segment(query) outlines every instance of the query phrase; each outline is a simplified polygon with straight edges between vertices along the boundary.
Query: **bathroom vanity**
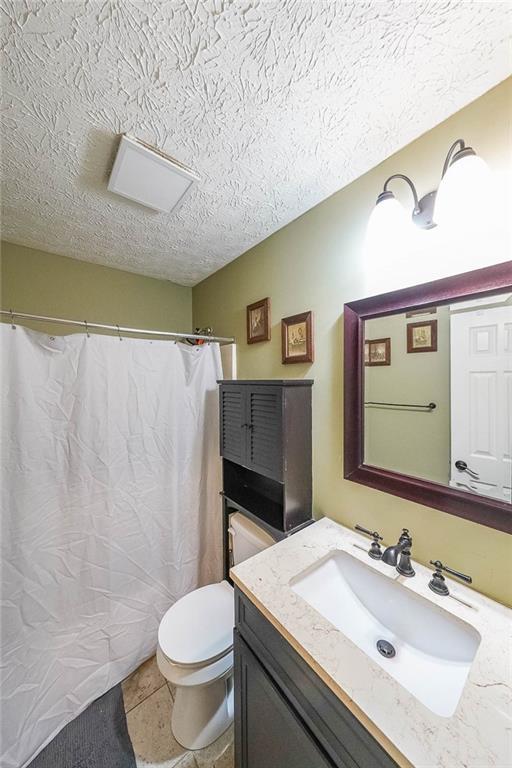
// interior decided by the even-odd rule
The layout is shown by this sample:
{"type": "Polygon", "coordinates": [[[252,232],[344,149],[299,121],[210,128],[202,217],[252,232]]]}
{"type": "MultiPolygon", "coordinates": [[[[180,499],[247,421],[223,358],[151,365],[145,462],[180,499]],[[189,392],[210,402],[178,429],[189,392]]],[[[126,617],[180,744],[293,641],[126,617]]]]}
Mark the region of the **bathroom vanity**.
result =
{"type": "Polygon", "coordinates": [[[508,734],[512,697],[511,670],[504,660],[509,658],[512,611],[466,587],[447,579],[451,594],[440,597],[427,588],[432,571],[414,562],[415,577],[405,579],[392,567],[368,557],[369,540],[325,518],[230,570],[236,589],[235,668],[235,739],[237,768],[368,768],[391,767],[482,768],[511,765],[512,755],[508,734]],[[379,636],[395,645],[396,657],[384,658],[377,650],[379,636]]]}

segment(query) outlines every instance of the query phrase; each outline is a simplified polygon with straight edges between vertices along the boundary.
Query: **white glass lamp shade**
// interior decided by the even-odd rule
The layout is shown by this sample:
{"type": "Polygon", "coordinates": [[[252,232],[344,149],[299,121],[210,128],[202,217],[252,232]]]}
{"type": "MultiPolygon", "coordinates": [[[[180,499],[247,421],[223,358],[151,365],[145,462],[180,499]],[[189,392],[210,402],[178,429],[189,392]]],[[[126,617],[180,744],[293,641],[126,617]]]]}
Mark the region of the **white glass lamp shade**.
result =
{"type": "Polygon", "coordinates": [[[412,222],[410,213],[391,195],[376,204],[369,218],[364,245],[364,266],[366,295],[370,295],[403,287],[412,253],[415,226],[412,222]]]}
{"type": "MultiPolygon", "coordinates": [[[[398,202],[393,195],[379,202],[375,206],[370,216],[367,227],[367,245],[377,253],[380,249],[385,251],[388,247],[397,248],[408,229],[410,224],[407,213],[403,206],[398,202]]],[[[386,256],[386,251],[381,255],[386,256]]]]}
{"type": "Polygon", "coordinates": [[[441,181],[436,198],[434,214],[434,220],[437,225],[444,227],[454,227],[479,228],[488,218],[492,211],[492,203],[491,176],[489,168],[483,159],[477,155],[472,154],[461,158],[452,163],[441,181]]]}

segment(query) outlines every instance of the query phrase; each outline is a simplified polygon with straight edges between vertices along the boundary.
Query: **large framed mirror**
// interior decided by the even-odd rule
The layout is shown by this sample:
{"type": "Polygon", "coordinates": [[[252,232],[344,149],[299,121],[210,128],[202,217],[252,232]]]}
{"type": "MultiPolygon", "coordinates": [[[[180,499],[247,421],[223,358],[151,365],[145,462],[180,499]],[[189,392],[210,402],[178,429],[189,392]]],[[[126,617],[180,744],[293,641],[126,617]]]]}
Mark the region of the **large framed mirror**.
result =
{"type": "Polygon", "coordinates": [[[512,534],[512,261],[344,305],[344,476],[348,479],[512,534]]]}

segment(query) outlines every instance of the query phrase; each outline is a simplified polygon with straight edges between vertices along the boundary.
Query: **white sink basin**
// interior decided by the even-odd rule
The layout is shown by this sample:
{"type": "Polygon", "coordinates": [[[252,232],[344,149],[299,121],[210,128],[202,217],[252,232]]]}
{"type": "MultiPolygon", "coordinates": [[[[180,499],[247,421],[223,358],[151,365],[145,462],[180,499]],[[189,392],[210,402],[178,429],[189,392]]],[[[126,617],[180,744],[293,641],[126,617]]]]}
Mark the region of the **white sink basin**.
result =
{"type": "Polygon", "coordinates": [[[335,551],[291,581],[291,588],[429,709],[442,717],[452,717],[458,703],[470,668],[481,639],[479,633],[472,627],[364,563],[344,551],[335,551]],[[379,640],[390,642],[397,654],[392,657],[383,657],[376,647],[379,640]]]}

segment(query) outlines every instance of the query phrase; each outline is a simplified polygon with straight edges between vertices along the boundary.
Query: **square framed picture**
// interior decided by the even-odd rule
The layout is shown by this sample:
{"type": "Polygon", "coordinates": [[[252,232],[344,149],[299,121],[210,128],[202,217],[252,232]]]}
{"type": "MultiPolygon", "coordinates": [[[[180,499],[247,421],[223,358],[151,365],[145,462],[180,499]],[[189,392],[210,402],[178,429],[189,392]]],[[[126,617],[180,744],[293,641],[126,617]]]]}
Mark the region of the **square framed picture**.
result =
{"type": "Polygon", "coordinates": [[[433,352],[437,351],[437,320],[426,321],[407,324],[407,353],[429,352],[433,352]]]}
{"type": "Polygon", "coordinates": [[[365,341],[365,365],[370,366],[387,366],[391,364],[391,340],[390,337],[387,338],[368,340],[365,341]]]}
{"type": "Polygon", "coordinates": [[[271,336],[270,307],[270,298],[267,297],[251,304],[247,306],[247,343],[251,344],[270,340],[271,336]]]}
{"type": "Polygon", "coordinates": [[[283,364],[293,363],[314,362],[313,323],[313,313],[309,311],[282,319],[281,323],[282,339],[282,360],[283,364]]]}

